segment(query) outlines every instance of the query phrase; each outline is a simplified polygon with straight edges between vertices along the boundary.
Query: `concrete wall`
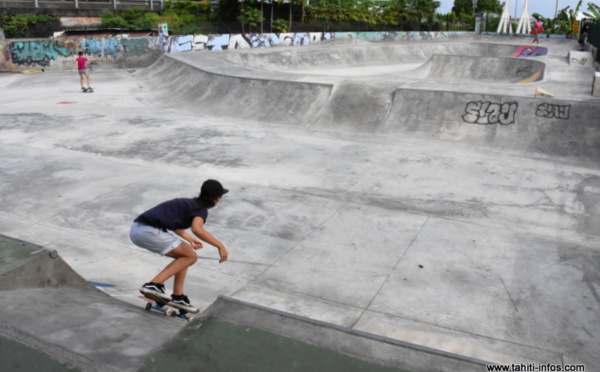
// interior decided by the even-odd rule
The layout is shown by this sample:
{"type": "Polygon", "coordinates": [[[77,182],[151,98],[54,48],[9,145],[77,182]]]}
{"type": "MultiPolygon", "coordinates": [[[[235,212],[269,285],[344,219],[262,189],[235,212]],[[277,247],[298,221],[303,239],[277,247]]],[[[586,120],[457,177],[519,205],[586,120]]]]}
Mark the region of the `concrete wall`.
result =
{"type": "Polygon", "coordinates": [[[33,69],[60,70],[71,69],[78,52],[83,51],[86,56],[97,59],[90,67],[95,68],[121,68],[146,67],[155,62],[162,53],[173,53],[204,50],[217,51],[232,49],[292,46],[303,46],[337,38],[354,38],[375,41],[448,39],[470,34],[463,32],[448,33],[444,32],[366,32],[362,33],[344,32],[319,32],[313,33],[251,34],[197,35],[173,36],[160,39],[156,37],[130,37],[126,36],[110,37],[90,37],[78,36],[43,39],[0,39],[0,71],[16,71],[33,69]]]}

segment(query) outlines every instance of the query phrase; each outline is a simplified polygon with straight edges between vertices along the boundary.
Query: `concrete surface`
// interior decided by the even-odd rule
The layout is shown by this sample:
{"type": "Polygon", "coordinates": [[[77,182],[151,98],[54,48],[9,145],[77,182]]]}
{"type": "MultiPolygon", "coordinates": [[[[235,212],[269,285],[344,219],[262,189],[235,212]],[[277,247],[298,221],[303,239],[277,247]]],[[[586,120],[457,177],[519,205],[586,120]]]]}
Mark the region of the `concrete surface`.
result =
{"type": "Polygon", "coordinates": [[[377,46],[354,44],[300,48],[316,70],[332,69],[331,75],[279,71],[270,54],[296,53],[289,50],[181,54],[139,71],[101,70],[92,75],[95,94],[81,94],[75,72],[0,76],[0,233],[56,250],[86,280],[95,282],[118,302],[142,306],[136,290],[168,262],[135,247],[128,240],[129,225],[137,214],[173,196],[194,196],[205,178],[219,178],[231,192],[210,215],[207,226],[230,250],[230,261],[218,265],[216,250],[208,246],[199,252],[202,258],[189,272],[185,287],[194,304],[206,310],[220,295],[308,318],[475,359],[498,363],[584,363],[587,371],[599,370],[600,258],[600,192],[598,99],[591,96],[593,67],[569,63],[569,52],[577,48],[576,41],[547,40],[548,55],[534,59],[544,64],[543,80],[531,83],[466,82],[428,79],[429,54],[463,55],[461,51],[515,49],[524,40],[503,38],[474,41],[471,50],[463,43],[423,44],[422,53],[398,62],[420,65],[414,76],[388,76],[389,60],[378,62],[377,46]],[[519,105],[513,123],[502,125],[497,111],[472,119],[469,114],[485,111],[486,101],[499,110],[519,105]],[[532,96],[536,86],[557,94],[557,100],[532,96]],[[373,58],[359,66],[342,51],[373,58]],[[237,62],[235,58],[260,59],[271,68],[237,62]],[[348,78],[348,68],[371,70],[348,78]],[[569,107],[569,117],[559,110],[569,107]]]}
{"type": "Polygon", "coordinates": [[[43,371],[163,371],[171,368],[180,371],[247,371],[331,371],[335,370],[385,372],[428,371],[431,363],[440,366],[439,370],[452,371],[458,368],[464,371],[478,371],[485,362],[321,322],[224,297],[220,297],[195,320],[180,331],[183,320],[172,319],[113,298],[99,290],[72,270],[56,252],[0,235],[0,280],[3,305],[0,309],[0,354],[4,367],[14,372],[43,371]]]}
{"type": "Polygon", "coordinates": [[[178,370],[239,371],[324,371],[373,372],[396,371],[400,372],[441,370],[448,371],[479,371],[484,368],[485,362],[389,339],[281,312],[229,298],[220,297],[203,314],[201,318],[186,327],[143,364],[139,371],[159,371],[173,368],[178,370]]]}

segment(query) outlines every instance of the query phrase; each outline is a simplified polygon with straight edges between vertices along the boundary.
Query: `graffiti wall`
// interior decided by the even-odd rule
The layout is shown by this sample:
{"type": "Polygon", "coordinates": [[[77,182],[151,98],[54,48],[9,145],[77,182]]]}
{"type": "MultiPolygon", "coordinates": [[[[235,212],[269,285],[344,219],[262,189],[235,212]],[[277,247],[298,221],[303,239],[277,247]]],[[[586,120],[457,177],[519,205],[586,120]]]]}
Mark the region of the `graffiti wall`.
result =
{"type": "MultiPolygon", "coordinates": [[[[71,69],[77,54],[81,51],[86,55],[97,59],[99,64],[107,68],[127,67],[134,61],[148,59],[148,65],[158,58],[161,48],[159,37],[77,37],[73,36],[39,40],[0,40],[0,70],[25,70],[35,68],[47,68],[57,70],[71,69]]],[[[449,39],[471,34],[466,32],[320,32],[313,33],[290,33],[199,35],[171,36],[162,41],[162,49],[167,53],[175,53],[191,51],[217,51],[246,48],[293,47],[300,47],[334,39],[351,38],[375,41],[449,39]]]]}
{"type": "Polygon", "coordinates": [[[57,70],[70,69],[80,51],[89,57],[97,59],[99,63],[106,67],[117,67],[118,63],[127,58],[143,57],[157,50],[155,38],[149,37],[127,38],[110,38],[106,37],[92,38],[75,37],[69,38],[17,41],[6,40],[0,43],[0,70],[24,70],[34,68],[48,68],[57,70]]]}

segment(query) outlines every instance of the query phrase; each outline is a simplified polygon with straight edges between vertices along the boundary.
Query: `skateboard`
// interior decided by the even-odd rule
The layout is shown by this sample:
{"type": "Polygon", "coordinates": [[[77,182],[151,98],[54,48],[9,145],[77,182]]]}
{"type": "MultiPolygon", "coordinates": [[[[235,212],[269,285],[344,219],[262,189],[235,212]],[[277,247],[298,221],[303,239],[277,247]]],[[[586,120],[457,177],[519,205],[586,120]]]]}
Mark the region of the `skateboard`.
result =
{"type": "Polygon", "coordinates": [[[85,93],[91,93],[95,92],[93,90],[93,88],[89,87],[91,88],[82,88],[82,92],[85,93]]]}
{"type": "Polygon", "coordinates": [[[177,317],[184,319],[190,322],[193,320],[193,316],[186,315],[189,313],[196,314],[200,312],[198,308],[184,306],[182,305],[176,304],[158,295],[154,292],[146,291],[143,287],[140,291],[144,297],[152,301],[147,303],[144,308],[148,311],[154,310],[162,313],[166,316],[177,317]]]}

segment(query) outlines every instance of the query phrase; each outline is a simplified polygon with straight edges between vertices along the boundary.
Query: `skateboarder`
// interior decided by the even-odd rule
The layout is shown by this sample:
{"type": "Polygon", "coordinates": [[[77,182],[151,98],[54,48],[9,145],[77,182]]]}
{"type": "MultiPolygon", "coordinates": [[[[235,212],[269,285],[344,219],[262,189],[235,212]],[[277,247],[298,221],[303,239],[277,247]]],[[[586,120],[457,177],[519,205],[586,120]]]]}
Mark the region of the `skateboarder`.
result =
{"type": "Polygon", "coordinates": [[[539,34],[543,32],[542,23],[539,17],[536,17],[536,22],[535,22],[533,27],[534,33],[534,37],[533,44],[535,44],[539,45],[539,34]]]}
{"type": "Polygon", "coordinates": [[[79,56],[76,60],[74,65],[71,71],[74,71],[77,67],[79,74],[82,91],[86,92],[88,90],[91,90],[89,73],[87,72],[86,63],[88,61],[94,61],[96,59],[83,57],[83,52],[80,51],[78,54],[79,56]],[[84,75],[87,81],[87,89],[84,86],[84,75]]]}
{"type": "Polygon", "coordinates": [[[203,247],[203,241],[218,248],[220,257],[220,263],[228,259],[228,253],[224,245],[207,231],[204,226],[208,216],[208,210],[216,206],[228,191],[218,181],[209,179],[202,184],[200,195],[196,198],[177,198],[162,203],[141,214],[135,219],[130,232],[130,237],[133,243],[152,252],[175,259],[149,282],[143,285],[143,289],[154,293],[165,299],[181,305],[191,307],[190,301],[184,293],[184,282],[188,267],[194,264],[199,259],[195,250],[203,247]],[[163,282],[174,276],[173,293],[170,299],[165,293],[163,282]],[[186,229],[190,228],[196,237],[189,234],[186,229]],[[172,232],[179,236],[183,241],[177,238],[172,232]]]}
{"type": "Polygon", "coordinates": [[[584,51],[586,50],[585,46],[585,42],[587,37],[589,33],[589,25],[588,20],[584,18],[582,21],[582,26],[580,31],[580,35],[578,41],[578,42],[580,46],[580,50],[584,51]]]}

